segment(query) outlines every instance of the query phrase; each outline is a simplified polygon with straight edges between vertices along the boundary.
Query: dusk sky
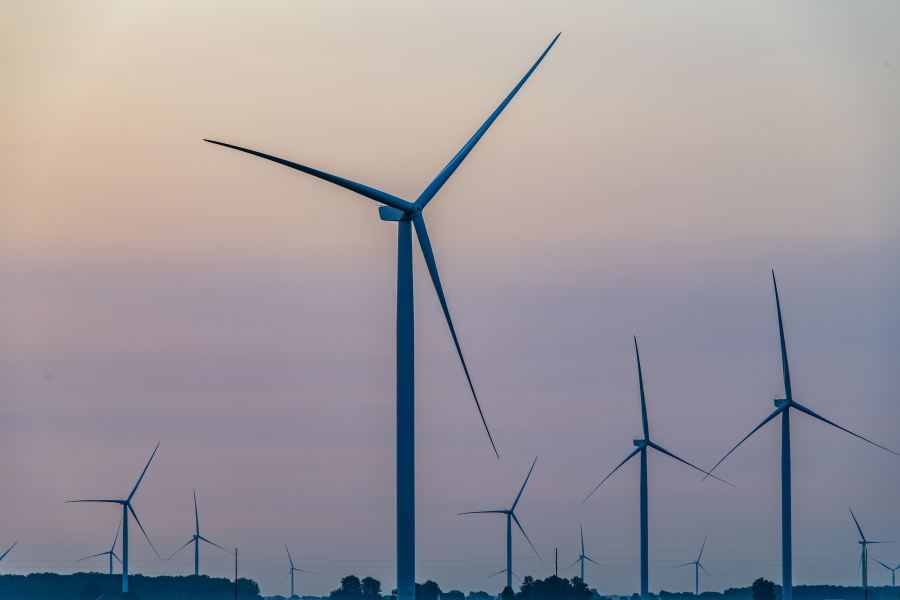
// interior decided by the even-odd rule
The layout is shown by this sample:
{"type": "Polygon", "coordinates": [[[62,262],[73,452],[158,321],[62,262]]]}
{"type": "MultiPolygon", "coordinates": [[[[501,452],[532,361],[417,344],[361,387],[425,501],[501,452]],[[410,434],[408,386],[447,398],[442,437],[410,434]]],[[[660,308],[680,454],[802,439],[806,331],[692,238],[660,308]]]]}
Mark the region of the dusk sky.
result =
{"type": "MultiPolygon", "coordinates": [[[[378,220],[376,203],[296,171],[201,141],[210,137],[298,161],[413,200],[498,105],[559,31],[557,45],[429,207],[430,233],[457,333],[501,459],[490,449],[420,253],[416,252],[417,581],[434,579],[445,589],[501,591],[506,525],[499,515],[456,516],[462,511],[509,508],[535,456],[538,462],[516,512],[544,562],[514,533],[515,573],[548,576],[558,547],[561,571],[575,560],[583,524],[587,554],[608,568],[588,566],[586,583],[609,595],[639,591],[638,462],[625,465],[582,506],[583,499],[632,449],[642,427],[632,335],[639,343],[653,440],[706,470],[770,413],[783,388],[771,270],[777,275],[796,400],[852,431],[900,453],[900,4],[893,2],[377,2],[5,2],[0,6],[0,552],[17,540],[0,573],[105,571],[107,560],[74,561],[108,549],[120,518],[116,506],[65,504],[66,499],[126,497],[157,442],[162,444],[134,500],[137,515],[164,559],[193,534],[192,489],[197,491],[202,535],[241,554],[241,574],[259,581],[263,595],[288,594],[286,543],[298,568],[297,593],[325,595],[347,574],[377,577],[388,594],[395,583],[395,347],[396,225],[378,220]]],[[[672,566],[693,560],[707,535],[701,590],[744,586],[762,575],[780,584],[780,425],[772,422],[715,470],[729,487],[659,454],[650,454],[650,590],[693,590],[693,569],[672,566]]],[[[847,508],[853,509],[868,537],[899,542],[871,548],[873,558],[900,564],[900,458],[795,412],[793,426],[794,584],[858,585],[859,538],[847,508]]],[[[137,528],[131,528],[133,572],[188,575],[194,566],[188,550],[162,565],[137,528]]],[[[230,577],[233,558],[211,547],[201,549],[201,573],[230,577]]],[[[888,570],[871,565],[870,584],[889,584],[888,570]]]]}

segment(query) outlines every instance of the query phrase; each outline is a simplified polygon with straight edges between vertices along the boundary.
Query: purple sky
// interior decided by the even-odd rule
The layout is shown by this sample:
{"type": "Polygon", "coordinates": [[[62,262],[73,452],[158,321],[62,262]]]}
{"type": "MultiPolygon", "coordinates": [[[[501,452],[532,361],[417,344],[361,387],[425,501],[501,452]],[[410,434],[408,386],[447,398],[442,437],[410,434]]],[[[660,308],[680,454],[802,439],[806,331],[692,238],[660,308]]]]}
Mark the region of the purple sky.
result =
{"type": "MultiPolygon", "coordinates": [[[[517,512],[544,562],[515,534],[515,570],[520,574],[550,575],[554,547],[566,567],[576,558],[580,523],[589,555],[610,569],[588,568],[587,583],[608,594],[638,590],[638,463],[622,468],[582,507],[584,497],[630,451],[641,424],[631,335],[639,337],[653,438],[692,463],[708,468],[766,415],[783,392],[770,268],[778,274],[796,399],[843,426],[900,452],[900,170],[900,6],[891,3],[718,5],[692,2],[649,7],[612,3],[380,3],[48,3],[8,2],[0,6],[0,399],[0,547],[22,541],[0,566],[3,574],[106,567],[74,560],[109,548],[119,517],[109,506],[64,505],[65,499],[126,496],[157,441],[161,447],[135,499],[135,509],[164,558],[192,535],[192,488],[198,493],[202,534],[224,547],[241,547],[244,574],[260,582],[264,594],[287,593],[285,543],[299,566],[298,593],[325,594],[348,572],[394,585],[394,376],[395,226],[378,220],[374,203],[283,167],[202,143],[205,136],[260,149],[413,199],[470,136],[560,30],[557,46],[429,208],[429,227],[454,320],[502,460],[493,458],[423,264],[416,258],[418,576],[450,589],[499,591],[503,580],[486,576],[504,567],[505,525],[500,517],[455,515],[462,511],[507,507],[536,455],[539,459],[517,512]]],[[[719,467],[732,489],[658,455],[650,457],[651,590],[693,590],[693,572],[671,566],[694,559],[706,535],[704,589],[744,586],[760,575],[780,582],[779,427],[769,425],[719,467]]],[[[900,540],[900,459],[808,418],[793,418],[795,583],[856,584],[858,547],[850,506],[871,538],[900,540]]],[[[147,574],[191,572],[190,552],[160,566],[145,539],[133,537],[133,569],[147,574]]],[[[227,577],[232,559],[213,549],[202,551],[202,572],[227,577]]],[[[900,563],[900,543],[871,549],[883,562],[900,563]]],[[[890,574],[873,564],[870,581],[883,586],[890,574]]]]}

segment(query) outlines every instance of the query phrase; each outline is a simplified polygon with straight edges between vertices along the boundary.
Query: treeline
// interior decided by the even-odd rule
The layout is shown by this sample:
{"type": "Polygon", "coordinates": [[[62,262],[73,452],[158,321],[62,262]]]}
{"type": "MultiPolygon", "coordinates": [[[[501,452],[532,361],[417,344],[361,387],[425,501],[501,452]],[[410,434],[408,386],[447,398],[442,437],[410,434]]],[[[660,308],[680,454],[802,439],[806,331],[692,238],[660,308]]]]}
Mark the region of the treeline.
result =
{"type": "MultiPolygon", "coordinates": [[[[150,577],[137,574],[129,575],[129,594],[121,594],[122,576],[96,573],[79,573],[68,575],[52,573],[33,573],[28,575],[0,575],[0,599],[5,600],[96,600],[101,596],[106,600],[228,600],[234,600],[234,581],[224,578],[211,578],[205,575],[175,576],[158,576],[150,577]]],[[[250,579],[238,578],[238,600],[262,600],[258,584],[250,579]]]]}
{"type": "MultiPolygon", "coordinates": [[[[862,587],[850,586],[815,585],[802,585],[793,587],[793,600],[866,600],[866,592],[862,587]]],[[[697,596],[691,592],[674,592],[660,591],[658,596],[659,600],[686,600],[690,598],[698,598],[702,600],[755,600],[752,587],[744,588],[730,588],[722,592],[702,592],[697,596]]],[[[889,586],[877,587],[870,587],[868,589],[868,600],[900,600],[900,587],[894,588],[889,586]]],[[[774,600],[782,600],[782,590],[780,585],[773,585],[774,600]]],[[[631,599],[639,598],[639,594],[634,594],[631,599]]],[[[650,594],[651,600],[655,598],[657,594],[650,594]]]]}

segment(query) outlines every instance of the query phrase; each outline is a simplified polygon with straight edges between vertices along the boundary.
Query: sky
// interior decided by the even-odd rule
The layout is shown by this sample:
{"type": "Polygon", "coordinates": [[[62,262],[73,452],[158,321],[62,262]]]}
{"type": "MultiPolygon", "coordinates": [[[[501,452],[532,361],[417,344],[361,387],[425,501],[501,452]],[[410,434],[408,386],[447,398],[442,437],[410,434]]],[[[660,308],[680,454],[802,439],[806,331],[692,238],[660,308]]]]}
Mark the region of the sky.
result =
{"type": "MultiPolygon", "coordinates": [[[[541,558],[513,534],[516,574],[547,577],[558,547],[561,571],[577,558],[582,524],[587,554],[607,568],[587,566],[586,582],[606,594],[638,591],[638,463],[623,466],[582,506],[583,499],[630,451],[642,428],[632,335],[640,345],[652,438],[679,456],[707,470],[769,413],[783,392],[771,269],[777,274],[796,401],[861,435],[900,452],[900,45],[900,4],[888,2],[431,2],[8,2],[0,3],[0,399],[0,547],[20,542],[0,566],[0,572],[106,570],[104,559],[75,560],[108,549],[120,518],[113,506],[64,504],[76,498],[127,496],[157,442],[161,445],[133,501],[142,524],[164,560],[193,535],[192,490],[197,492],[202,534],[223,547],[240,549],[241,573],[258,581],[264,594],[288,594],[286,543],[299,569],[297,593],[325,595],[347,574],[377,577],[388,592],[395,585],[394,405],[395,225],[378,220],[375,203],[290,169],[202,142],[208,137],[276,154],[413,200],[489,115],[559,31],[558,44],[428,208],[428,222],[450,310],[501,460],[493,456],[420,255],[416,250],[417,579],[449,589],[501,591],[506,523],[491,515],[456,516],[462,511],[507,508],[536,456],[538,461],[516,512],[541,558]]],[[[693,590],[693,572],[673,566],[694,559],[707,535],[701,590],[745,586],[761,575],[780,583],[780,431],[775,423],[758,432],[715,471],[731,488],[656,453],[650,456],[650,590],[693,590]]],[[[857,585],[858,538],[848,507],[871,539],[899,540],[870,550],[882,562],[900,563],[900,458],[799,414],[793,418],[794,584],[857,585]]],[[[142,536],[132,535],[132,570],[150,575],[192,572],[188,550],[162,564],[142,536]]],[[[232,557],[210,546],[201,550],[201,572],[229,577],[232,557]]],[[[889,584],[889,572],[872,564],[871,584],[889,584]]]]}

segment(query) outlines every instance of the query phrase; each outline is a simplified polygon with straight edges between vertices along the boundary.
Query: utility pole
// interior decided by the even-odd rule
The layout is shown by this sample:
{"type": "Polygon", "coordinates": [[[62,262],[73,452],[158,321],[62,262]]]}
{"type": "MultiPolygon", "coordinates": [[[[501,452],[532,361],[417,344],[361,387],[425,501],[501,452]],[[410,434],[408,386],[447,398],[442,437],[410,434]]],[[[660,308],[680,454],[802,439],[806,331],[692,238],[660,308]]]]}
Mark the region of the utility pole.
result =
{"type": "Polygon", "coordinates": [[[234,594],[235,600],[237,600],[238,596],[238,550],[239,549],[235,548],[235,581],[234,594]]]}
{"type": "Polygon", "coordinates": [[[558,548],[556,548],[555,551],[555,576],[558,577],[558,548]]]}

